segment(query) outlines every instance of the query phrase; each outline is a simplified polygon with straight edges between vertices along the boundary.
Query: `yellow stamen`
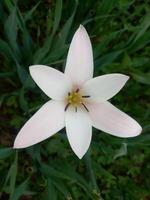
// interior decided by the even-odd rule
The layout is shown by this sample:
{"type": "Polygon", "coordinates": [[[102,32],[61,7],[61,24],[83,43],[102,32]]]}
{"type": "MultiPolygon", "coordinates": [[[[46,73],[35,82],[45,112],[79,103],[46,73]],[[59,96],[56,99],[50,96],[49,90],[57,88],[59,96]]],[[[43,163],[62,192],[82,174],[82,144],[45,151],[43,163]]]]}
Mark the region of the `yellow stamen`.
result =
{"type": "Polygon", "coordinates": [[[67,102],[72,105],[75,106],[77,106],[82,103],[83,99],[82,101],[82,96],[80,95],[81,94],[75,91],[74,91],[70,93],[69,93],[67,98],[67,102]]]}
{"type": "Polygon", "coordinates": [[[77,112],[77,108],[80,106],[85,108],[87,112],[88,110],[88,108],[86,106],[86,98],[88,98],[91,96],[87,95],[82,96],[79,91],[79,89],[76,90],[68,93],[68,95],[66,99],[66,103],[65,112],[68,108],[68,107],[72,106],[74,107],[76,112],[77,112]]]}

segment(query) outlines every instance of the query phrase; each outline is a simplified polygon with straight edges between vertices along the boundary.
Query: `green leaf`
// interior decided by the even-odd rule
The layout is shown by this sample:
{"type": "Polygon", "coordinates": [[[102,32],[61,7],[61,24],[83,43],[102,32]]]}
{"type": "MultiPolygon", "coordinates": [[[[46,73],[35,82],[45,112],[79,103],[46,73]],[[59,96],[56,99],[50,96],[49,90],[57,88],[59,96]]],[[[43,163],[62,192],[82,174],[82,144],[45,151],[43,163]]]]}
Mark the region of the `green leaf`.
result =
{"type": "Polygon", "coordinates": [[[4,28],[5,33],[8,41],[9,42],[11,47],[16,53],[16,54],[20,54],[19,53],[17,42],[16,40],[17,40],[18,27],[17,24],[17,16],[16,7],[14,6],[10,14],[5,23],[4,28]]]}
{"type": "Polygon", "coordinates": [[[57,189],[59,191],[64,195],[65,199],[69,199],[70,195],[70,194],[66,186],[66,184],[64,184],[64,182],[58,179],[54,180],[53,179],[53,183],[57,189]]]}
{"type": "Polygon", "coordinates": [[[52,35],[54,35],[59,25],[61,19],[62,11],[62,0],[57,0],[56,3],[55,9],[54,22],[53,26],[52,35]]]}
{"type": "Polygon", "coordinates": [[[150,26],[150,13],[147,13],[144,17],[143,21],[140,26],[138,30],[137,36],[135,37],[134,42],[136,42],[147,30],[150,26]]]}
{"type": "Polygon", "coordinates": [[[60,172],[49,166],[44,164],[43,165],[42,163],[41,170],[46,176],[53,178],[51,177],[56,178],[54,177],[58,178],[70,180],[70,178],[66,175],[60,171],[60,172]]]}
{"type": "Polygon", "coordinates": [[[73,22],[74,16],[76,12],[77,6],[77,4],[75,4],[75,7],[72,13],[72,14],[63,27],[59,34],[59,38],[58,36],[57,41],[55,45],[56,48],[64,46],[65,43],[68,35],[69,33],[69,31],[73,22]]]}
{"type": "Polygon", "coordinates": [[[8,43],[0,39],[0,53],[4,55],[5,57],[11,61],[13,60],[15,62],[17,71],[19,77],[21,82],[24,84],[25,80],[26,80],[27,76],[28,75],[23,66],[20,66],[18,58],[17,59],[16,55],[12,50],[8,44],[8,43]]]}
{"type": "MultiPolygon", "coordinates": [[[[47,55],[50,50],[53,38],[54,35],[59,25],[61,19],[62,7],[62,0],[57,0],[55,8],[55,14],[53,27],[52,34],[47,36],[47,37],[42,48],[39,49],[35,52],[33,60],[34,64],[39,63],[44,63],[43,60],[46,55],[47,55]]],[[[49,23],[49,22],[50,21],[46,22],[49,23]]]]}
{"type": "Polygon", "coordinates": [[[26,194],[26,193],[28,190],[28,186],[29,178],[28,178],[18,186],[15,188],[13,198],[12,196],[12,200],[19,200],[22,195],[26,194]]]}
{"type": "Polygon", "coordinates": [[[16,178],[17,174],[18,160],[18,153],[16,150],[16,154],[14,162],[11,167],[10,180],[10,184],[9,189],[10,187],[10,193],[9,200],[13,200],[13,196],[15,191],[16,178]]]}
{"type": "Polygon", "coordinates": [[[11,11],[12,10],[14,6],[14,2],[11,0],[4,0],[6,6],[9,11],[11,11]]]}
{"type": "Polygon", "coordinates": [[[118,158],[119,157],[121,157],[127,155],[127,143],[122,143],[122,145],[119,150],[118,149],[113,158],[114,160],[118,158]]]}
{"type": "Polygon", "coordinates": [[[149,135],[150,129],[150,125],[147,126],[143,128],[145,129],[146,127],[147,130],[143,131],[143,134],[139,135],[138,137],[132,138],[128,138],[127,141],[128,146],[131,145],[129,146],[142,145],[150,145],[150,133],[149,135]],[[144,134],[145,131],[148,133],[146,134],[144,134]]]}
{"type": "Polygon", "coordinates": [[[8,43],[1,39],[0,40],[0,54],[4,55],[6,58],[7,59],[11,60],[14,59],[15,60],[14,56],[11,49],[8,44],[8,43]]]}
{"type": "Polygon", "coordinates": [[[4,72],[0,73],[0,78],[5,78],[8,77],[6,78],[14,76],[15,73],[13,72],[4,72]]]}
{"type": "Polygon", "coordinates": [[[25,98],[25,91],[24,87],[20,90],[19,97],[19,101],[21,109],[25,112],[29,111],[28,110],[28,103],[25,98]]]}
{"type": "Polygon", "coordinates": [[[0,151],[0,159],[4,159],[10,156],[14,153],[14,150],[11,148],[1,148],[0,151]]]}
{"type": "Polygon", "coordinates": [[[149,73],[136,72],[132,73],[133,78],[138,82],[143,84],[150,85],[150,73],[149,73]]]}
{"type": "Polygon", "coordinates": [[[16,151],[14,162],[12,164],[8,172],[6,177],[5,182],[1,191],[3,191],[6,187],[8,184],[9,199],[10,200],[14,200],[12,199],[14,194],[16,181],[17,172],[18,160],[18,152],[16,151]]]}
{"type": "Polygon", "coordinates": [[[115,6],[117,2],[115,1],[117,0],[103,0],[101,5],[100,10],[101,14],[106,14],[110,12],[111,12],[112,8],[113,10],[114,4],[115,6]]]}
{"type": "Polygon", "coordinates": [[[47,183],[47,193],[44,192],[44,196],[43,194],[44,200],[49,200],[47,199],[53,200],[57,200],[57,193],[59,192],[57,192],[55,187],[52,181],[50,181],[52,180],[48,178],[47,183]]]}
{"type": "Polygon", "coordinates": [[[33,14],[36,10],[39,5],[40,5],[41,1],[41,0],[30,10],[28,11],[24,14],[24,20],[25,22],[31,19],[33,14]]]}
{"type": "Polygon", "coordinates": [[[101,58],[96,60],[96,66],[99,66],[100,64],[100,68],[101,68],[113,62],[123,51],[124,50],[119,50],[117,51],[111,52],[101,57],[101,58]]]}
{"type": "Polygon", "coordinates": [[[22,37],[23,47],[21,50],[22,50],[22,59],[24,59],[24,61],[28,66],[28,63],[31,64],[33,59],[32,57],[33,57],[32,53],[33,47],[33,42],[28,30],[26,26],[26,23],[24,17],[18,8],[17,9],[17,18],[18,26],[22,33],[22,37]]]}

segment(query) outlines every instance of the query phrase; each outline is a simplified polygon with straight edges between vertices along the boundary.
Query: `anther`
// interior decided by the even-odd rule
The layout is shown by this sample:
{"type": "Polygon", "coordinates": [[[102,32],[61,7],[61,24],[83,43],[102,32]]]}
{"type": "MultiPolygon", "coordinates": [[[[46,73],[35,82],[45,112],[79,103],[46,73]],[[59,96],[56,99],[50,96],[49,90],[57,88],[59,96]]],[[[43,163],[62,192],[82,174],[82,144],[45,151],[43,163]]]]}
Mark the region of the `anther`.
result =
{"type": "Polygon", "coordinates": [[[67,110],[70,104],[71,103],[68,103],[65,108],[65,112],[67,110]]]}
{"type": "Polygon", "coordinates": [[[75,111],[77,112],[77,107],[75,107],[75,111]]]}
{"type": "Polygon", "coordinates": [[[77,88],[76,92],[78,93],[79,92],[79,88],[77,88]]]}
{"type": "Polygon", "coordinates": [[[87,107],[86,107],[84,103],[82,103],[82,104],[86,110],[88,113],[89,111],[87,107]]]}
{"type": "Polygon", "coordinates": [[[70,92],[68,92],[68,96],[70,96],[70,92]]]}
{"type": "Polygon", "coordinates": [[[89,98],[91,96],[88,95],[84,95],[86,96],[82,96],[82,98],[89,98]]]}

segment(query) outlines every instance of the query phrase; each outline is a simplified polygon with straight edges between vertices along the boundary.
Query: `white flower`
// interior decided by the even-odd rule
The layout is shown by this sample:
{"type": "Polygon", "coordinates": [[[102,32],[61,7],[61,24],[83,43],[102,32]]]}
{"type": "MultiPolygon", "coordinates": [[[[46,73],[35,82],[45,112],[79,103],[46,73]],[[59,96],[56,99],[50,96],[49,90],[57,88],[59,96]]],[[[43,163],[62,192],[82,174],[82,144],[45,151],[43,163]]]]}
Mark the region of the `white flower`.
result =
{"type": "Polygon", "coordinates": [[[103,131],[115,136],[122,137],[131,137],[139,135],[142,129],[140,125],[135,120],[112,105],[108,100],[118,93],[125,84],[129,77],[122,74],[110,74],[97,77],[92,79],[93,75],[93,56],[91,43],[88,35],[84,27],[80,25],[73,38],[70,46],[66,64],[65,73],[63,73],[47,66],[39,65],[30,66],[30,74],[38,86],[52,99],[43,105],[27,122],[20,131],[15,140],[14,148],[24,148],[40,142],[53,135],[66,126],[66,133],[72,149],[79,158],[81,159],[88,149],[91,141],[92,133],[92,126],[103,131]]]}

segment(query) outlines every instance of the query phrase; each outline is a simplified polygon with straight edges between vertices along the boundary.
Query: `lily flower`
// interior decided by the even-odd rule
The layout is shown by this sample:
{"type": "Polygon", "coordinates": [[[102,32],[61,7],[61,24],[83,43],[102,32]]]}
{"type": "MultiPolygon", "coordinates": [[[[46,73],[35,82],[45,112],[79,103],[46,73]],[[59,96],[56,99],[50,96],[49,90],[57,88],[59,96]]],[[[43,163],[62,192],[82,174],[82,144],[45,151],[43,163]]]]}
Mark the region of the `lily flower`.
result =
{"type": "Polygon", "coordinates": [[[125,84],[129,78],[129,77],[123,74],[116,73],[104,75],[93,78],[93,54],[90,39],[85,28],[81,24],[73,36],[73,38],[69,50],[66,63],[65,72],[63,73],[51,67],[42,65],[36,65],[30,66],[30,73],[33,79],[46,95],[52,99],[46,103],[27,121],[18,134],[14,143],[14,148],[24,148],[40,142],[50,137],[65,127],[67,136],[72,149],[77,156],[81,159],[87,151],[91,142],[92,134],[92,126],[100,130],[115,136],[124,138],[138,136],[141,132],[142,128],[135,120],[111,104],[108,100],[118,93],[125,84]]]}

